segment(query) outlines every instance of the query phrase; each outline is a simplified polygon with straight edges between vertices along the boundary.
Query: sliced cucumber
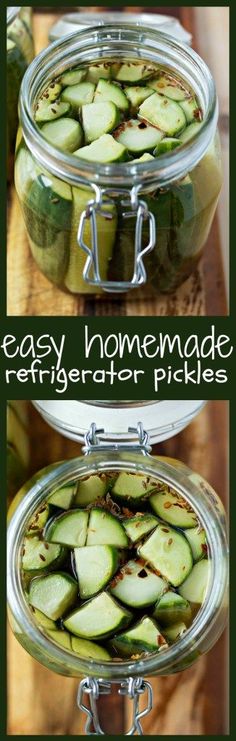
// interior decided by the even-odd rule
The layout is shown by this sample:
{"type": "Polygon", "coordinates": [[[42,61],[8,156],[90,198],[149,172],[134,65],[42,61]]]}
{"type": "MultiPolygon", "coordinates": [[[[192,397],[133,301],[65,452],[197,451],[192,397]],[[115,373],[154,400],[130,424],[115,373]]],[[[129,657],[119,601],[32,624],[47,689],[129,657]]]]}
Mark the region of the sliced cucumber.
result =
{"type": "Polygon", "coordinates": [[[50,104],[44,99],[38,102],[36,109],[35,116],[35,121],[39,123],[47,122],[55,120],[59,118],[68,114],[70,110],[70,105],[67,103],[59,101],[54,101],[56,102],[50,104]]]}
{"type": "Polygon", "coordinates": [[[207,553],[207,543],[205,530],[202,527],[198,526],[196,528],[186,529],[184,534],[188,541],[190,545],[192,552],[194,563],[205,557],[207,553]]]}
{"type": "Polygon", "coordinates": [[[108,583],[118,568],[119,560],[118,550],[112,546],[108,545],[100,545],[96,546],[88,546],[74,549],[75,566],[79,584],[79,591],[81,599],[87,599],[93,596],[104,588],[108,583]]]}
{"type": "Polygon", "coordinates": [[[41,132],[48,142],[52,143],[54,146],[67,152],[72,152],[82,145],[83,137],[83,132],[80,123],[71,118],[59,119],[55,121],[51,121],[43,125],[41,129],[41,132]]]}
{"type": "Polygon", "coordinates": [[[114,103],[119,110],[126,112],[129,108],[129,103],[127,97],[123,91],[118,85],[108,81],[104,79],[99,79],[94,98],[94,102],[98,103],[104,101],[109,101],[114,103]]]}
{"type": "Polygon", "coordinates": [[[172,137],[165,137],[159,142],[154,151],[154,155],[157,156],[173,150],[179,146],[181,145],[181,143],[179,139],[172,137]]]}
{"type": "Polygon", "coordinates": [[[131,164],[134,163],[149,161],[156,159],[149,153],[145,153],[139,158],[138,158],[131,160],[131,164]]]}
{"type": "Polygon", "coordinates": [[[48,104],[55,102],[59,97],[62,90],[62,86],[59,82],[55,81],[50,84],[42,94],[38,100],[38,103],[40,100],[40,103],[45,100],[48,104]]]}
{"type": "Polygon", "coordinates": [[[167,648],[168,644],[163,636],[160,632],[155,622],[146,616],[141,620],[131,629],[114,637],[112,644],[119,652],[125,656],[132,656],[133,654],[147,652],[156,652],[162,647],[167,648]]]}
{"type": "Polygon", "coordinates": [[[176,80],[170,76],[161,74],[157,77],[153,77],[151,81],[147,82],[147,87],[151,88],[161,95],[163,95],[175,101],[183,101],[187,97],[188,93],[181,84],[181,83],[176,80]]]}
{"type": "Polygon", "coordinates": [[[31,607],[33,615],[35,619],[39,625],[46,630],[51,630],[49,631],[57,630],[57,625],[55,621],[48,617],[35,607],[31,607]]]}
{"type": "Polygon", "coordinates": [[[113,102],[107,102],[105,101],[100,103],[98,102],[93,103],[82,106],[82,121],[85,138],[86,143],[91,143],[103,135],[110,132],[119,124],[120,118],[119,110],[113,102]]]}
{"type": "Polygon", "coordinates": [[[168,643],[172,643],[176,641],[179,638],[186,632],[187,628],[184,622],[177,622],[164,630],[163,629],[163,633],[168,643]]]}
{"type": "Polygon", "coordinates": [[[110,134],[105,134],[91,144],[82,148],[81,148],[73,153],[81,159],[93,162],[98,162],[102,163],[107,164],[114,162],[121,162],[126,160],[126,150],[124,146],[117,142],[115,140],[110,134]]]}
{"type": "Polygon", "coordinates": [[[111,76],[111,64],[110,62],[106,62],[102,63],[99,62],[98,64],[90,65],[87,72],[86,80],[88,81],[96,84],[101,78],[105,79],[109,79],[111,76]]]}
{"type": "Polygon", "coordinates": [[[87,82],[82,82],[76,85],[69,86],[64,89],[61,95],[61,100],[65,102],[70,104],[71,107],[74,114],[78,115],[80,109],[83,105],[91,103],[93,100],[95,88],[95,84],[85,81],[87,82]]]}
{"type": "Polygon", "coordinates": [[[153,617],[159,622],[160,621],[161,625],[168,626],[180,621],[187,622],[191,621],[191,609],[189,603],[179,594],[170,590],[169,590],[160,598],[155,606],[153,613],[153,617]]]}
{"type": "Polygon", "coordinates": [[[122,522],[128,536],[133,543],[135,543],[141,539],[145,535],[146,535],[157,526],[158,522],[157,518],[150,514],[141,513],[133,517],[127,519],[122,522]]]}
{"type": "Polygon", "coordinates": [[[100,498],[104,497],[107,490],[107,486],[106,477],[102,478],[101,476],[96,475],[92,475],[85,479],[80,480],[78,483],[74,503],[80,507],[84,507],[100,498]]]}
{"type": "Polygon", "coordinates": [[[123,83],[132,84],[136,84],[145,80],[149,78],[155,72],[155,68],[150,65],[141,63],[137,63],[127,62],[120,65],[117,64],[112,67],[113,75],[116,80],[123,83]]]}
{"type": "Polygon", "coordinates": [[[176,527],[183,528],[188,528],[195,527],[197,523],[197,516],[187,502],[177,494],[165,491],[155,494],[150,497],[150,504],[155,513],[166,522],[176,527]]]}
{"type": "Polygon", "coordinates": [[[136,501],[141,499],[146,498],[159,486],[157,481],[151,480],[149,477],[142,475],[123,472],[118,475],[118,476],[114,486],[112,490],[112,495],[120,499],[125,500],[129,500],[129,504],[132,500],[136,501]]]}
{"type": "MultiPolygon", "coordinates": [[[[51,494],[48,498],[48,503],[61,508],[61,509],[68,510],[71,506],[75,494],[76,488],[76,484],[72,483],[64,486],[58,489],[51,494]]],[[[75,500],[74,501],[76,504],[75,500]]]]}
{"type": "Polygon", "coordinates": [[[87,546],[98,545],[111,545],[120,548],[125,548],[128,544],[128,539],[125,531],[120,521],[112,514],[102,509],[95,508],[91,510],[90,515],[87,538],[86,544],[87,546]]]}
{"type": "Polygon", "coordinates": [[[150,88],[139,86],[133,86],[129,87],[125,87],[124,91],[126,96],[130,102],[131,103],[131,107],[133,111],[136,111],[143,101],[150,96],[153,92],[150,88]]]}
{"type": "Polygon", "coordinates": [[[194,121],[194,122],[188,125],[184,131],[180,134],[179,139],[181,142],[183,144],[187,142],[194,136],[198,134],[203,124],[203,122],[194,121]]]}
{"type": "Polygon", "coordinates": [[[144,122],[137,119],[132,119],[122,123],[115,133],[116,140],[125,146],[129,152],[138,153],[147,152],[154,149],[163,136],[163,133],[156,128],[144,122]]]}
{"type": "Polygon", "coordinates": [[[169,527],[163,523],[157,526],[153,533],[147,540],[138,550],[139,555],[146,561],[162,576],[175,587],[180,585],[184,581],[191,571],[193,564],[191,549],[187,541],[183,535],[169,527]]]}
{"type": "Polygon", "coordinates": [[[86,76],[86,69],[76,68],[73,69],[65,72],[64,72],[60,79],[63,86],[71,86],[76,85],[83,81],[86,76]]]}
{"type": "Polygon", "coordinates": [[[211,574],[211,565],[209,561],[204,559],[195,564],[190,574],[184,583],[180,588],[179,591],[182,597],[190,602],[197,604],[202,604],[205,599],[211,574]]]}
{"type": "Polygon", "coordinates": [[[36,536],[32,537],[26,537],[23,546],[22,567],[24,571],[35,571],[39,570],[41,571],[53,566],[54,567],[60,564],[64,554],[63,550],[59,545],[49,544],[41,540],[36,536]]]}
{"type": "Polygon", "coordinates": [[[111,657],[108,651],[102,646],[92,641],[87,640],[80,638],[74,637],[72,634],[71,639],[71,647],[74,652],[78,654],[82,657],[99,661],[110,661],[111,657]]]}
{"type": "Polygon", "coordinates": [[[180,105],[182,109],[183,110],[188,124],[200,119],[201,121],[201,111],[197,102],[196,98],[192,97],[190,97],[180,102],[180,105]]]}
{"type": "Polygon", "coordinates": [[[84,510],[79,510],[75,509],[62,514],[52,520],[45,529],[45,539],[51,543],[57,543],[71,547],[84,546],[86,541],[89,513],[84,510]]]}
{"type": "Polygon", "coordinates": [[[55,573],[33,579],[30,584],[29,591],[29,604],[42,612],[48,617],[54,620],[61,618],[65,613],[74,603],[76,599],[78,590],[78,585],[74,579],[69,575],[61,572],[62,573],[55,573]]]}
{"type": "Polygon", "coordinates": [[[146,120],[152,125],[156,126],[168,136],[174,136],[181,132],[186,126],[186,118],[182,109],[179,104],[165,96],[159,95],[158,93],[154,93],[142,103],[139,109],[139,118],[146,120]]]}
{"type": "Polygon", "coordinates": [[[58,644],[64,648],[68,650],[71,650],[71,636],[66,632],[62,630],[46,630],[47,635],[54,641],[58,644]]]}
{"type": "Polygon", "coordinates": [[[122,602],[131,607],[140,608],[148,606],[154,603],[164,592],[167,588],[166,582],[151,571],[148,567],[144,566],[139,561],[131,560],[122,567],[120,571],[114,579],[111,584],[110,590],[113,595],[122,602]]]}
{"type": "Polygon", "coordinates": [[[81,637],[88,638],[103,638],[108,636],[125,626],[129,623],[132,617],[131,613],[122,607],[106,592],[102,592],[98,596],[84,604],[83,606],[76,610],[64,620],[65,627],[72,633],[81,637]]]}
{"type": "Polygon", "coordinates": [[[41,509],[37,511],[30,523],[27,531],[27,535],[35,535],[42,531],[46,524],[49,516],[49,506],[47,505],[43,505],[41,509]]]}

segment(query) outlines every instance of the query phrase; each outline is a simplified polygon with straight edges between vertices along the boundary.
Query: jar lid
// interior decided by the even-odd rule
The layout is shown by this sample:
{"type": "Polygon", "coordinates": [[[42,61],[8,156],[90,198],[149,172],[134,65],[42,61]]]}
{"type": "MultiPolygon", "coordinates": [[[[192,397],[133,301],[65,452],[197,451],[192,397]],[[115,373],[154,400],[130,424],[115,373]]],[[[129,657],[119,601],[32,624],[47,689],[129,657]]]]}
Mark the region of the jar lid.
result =
{"type": "Polygon", "coordinates": [[[147,13],[142,14],[121,12],[92,12],[90,13],[80,12],[63,15],[51,28],[49,34],[49,39],[53,41],[77,31],[82,30],[90,26],[96,26],[103,25],[107,23],[122,24],[134,24],[138,26],[143,26],[150,27],[163,32],[172,36],[176,39],[187,44],[191,44],[192,35],[188,33],[177,19],[171,16],[161,14],[147,13]]]}
{"type": "Polygon", "coordinates": [[[99,436],[108,442],[134,440],[136,435],[137,424],[141,422],[145,431],[148,433],[151,444],[168,439],[188,425],[200,411],[206,402],[201,400],[189,401],[176,400],[134,401],[123,400],[119,401],[105,401],[50,400],[38,400],[33,403],[48,424],[67,437],[82,442],[91,425],[95,423],[97,428],[105,431],[99,436]]]}

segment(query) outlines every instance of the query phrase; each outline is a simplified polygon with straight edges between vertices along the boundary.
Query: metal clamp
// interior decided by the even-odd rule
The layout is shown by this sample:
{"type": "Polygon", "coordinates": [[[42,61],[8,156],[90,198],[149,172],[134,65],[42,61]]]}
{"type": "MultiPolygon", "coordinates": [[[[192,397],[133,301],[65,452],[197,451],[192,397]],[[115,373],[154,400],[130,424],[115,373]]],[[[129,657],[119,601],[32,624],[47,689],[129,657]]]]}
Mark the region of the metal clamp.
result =
{"type": "Polygon", "coordinates": [[[108,292],[121,292],[141,286],[146,282],[147,276],[143,261],[143,257],[153,249],[156,243],[156,224],[154,215],[149,210],[145,201],[139,199],[140,184],[133,187],[129,193],[129,200],[127,197],[127,190],[123,189],[100,189],[96,184],[92,184],[95,194],[95,198],[89,201],[86,209],[82,212],[78,229],[77,239],[79,247],[86,253],[87,257],[83,271],[83,277],[85,282],[90,285],[99,287],[108,292]],[[127,219],[136,215],[134,254],[134,262],[133,275],[131,281],[116,281],[102,280],[99,267],[98,234],[97,229],[96,214],[99,213],[106,219],[110,219],[114,218],[108,207],[114,205],[113,196],[120,196],[124,196],[120,203],[124,209],[122,216],[127,219]],[[84,240],[84,232],[87,220],[90,222],[91,238],[91,246],[87,245],[84,240]],[[148,221],[149,236],[147,245],[142,247],[143,223],[148,221]]]}
{"type": "Polygon", "coordinates": [[[102,449],[105,450],[120,450],[139,451],[145,453],[149,453],[151,450],[151,446],[149,442],[149,434],[144,430],[142,422],[139,421],[136,428],[129,427],[127,432],[135,435],[136,433],[138,440],[136,441],[112,441],[106,442],[100,439],[99,435],[105,434],[105,430],[102,428],[97,430],[96,423],[92,423],[88,431],[85,435],[85,444],[82,449],[83,453],[87,454],[91,452],[95,452],[102,449]]]}
{"type": "MultiPolygon", "coordinates": [[[[77,704],[79,709],[86,713],[87,717],[85,725],[85,731],[86,735],[106,735],[106,731],[102,729],[99,718],[97,702],[101,695],[109,695],[111,691],[112,682],[107,682],[88,677],[80,682],[77,698],[77,704]],[[84,703],[84,695],[89,698],[89,706],[84,703]]],[[[119,685],[118,694],[127,696],[133,702],[132,715],[132,721],[129,730],[125,733],[121,732],[122,735],[143,735],[142,727],[140,721],[144,717],[152,710],[152,688],[150,683],[141,678],[136,678],[130,677],[126,680],[121,680],[121,683],[113,682],[119,685]],[[140,696],[146,693],[147,699],[145,708],[140,711],[139,704],[140,696]]]]}

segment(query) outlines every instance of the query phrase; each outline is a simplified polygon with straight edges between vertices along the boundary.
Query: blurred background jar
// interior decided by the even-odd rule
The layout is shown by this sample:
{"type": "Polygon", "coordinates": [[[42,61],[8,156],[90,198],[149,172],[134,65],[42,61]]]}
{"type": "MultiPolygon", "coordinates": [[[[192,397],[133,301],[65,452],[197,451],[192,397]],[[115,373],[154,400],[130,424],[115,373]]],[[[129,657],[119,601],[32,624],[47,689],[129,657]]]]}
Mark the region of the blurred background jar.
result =
{"type": "Polygon", "coordinates": [[[21,81],[26,70],[34,55],[34,44],[32,30],[32,7],[8,7],[7,10],[7,147],[8,169],[8,179],[11,179],[13,167],[13,160],[18,122],[18,99],[21,81]]]}

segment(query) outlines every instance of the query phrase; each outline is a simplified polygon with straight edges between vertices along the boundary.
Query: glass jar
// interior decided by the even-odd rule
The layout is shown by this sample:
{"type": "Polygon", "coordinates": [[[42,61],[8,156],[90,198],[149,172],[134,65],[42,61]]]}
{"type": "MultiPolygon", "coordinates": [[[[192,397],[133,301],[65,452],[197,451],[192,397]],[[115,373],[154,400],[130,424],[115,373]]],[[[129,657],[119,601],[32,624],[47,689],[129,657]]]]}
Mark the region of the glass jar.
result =
{"type": "Polygon", "coordinates": [[[7,503],[9,504],[19,488],[27,478],[27,474],[28,470],[30,453],[29,448],[29,439],[27,426],[28,424],[26,402],[17,400],[13,401],[7,401],[7,503]]]}
{"type": "Polygon", "coordinates": [[[8,175],[11,175],[13,167],[13,159],[18,123],[18,99],[21,81],[27,68],[34,56],[34,46],[32,32],[32,7],[8,7],[7,10],[7,139],[8,175]]]}
{"type": "MultiPolygon", "coordinates": [[[[136,429],[136,439],[131,442],[107,442],[101,439],[100,433],[93,424],[86,436],[83,457],[49,466],[28,482],[26,491],[18,495],[18,505],[15,509],[9,526],[8,543],[8,596],[10,624],[17,638],[24,648],[35,658],[52,670],[63,675],[76,677],[87,676],[81,684],[78,698],[79,706],[84,709],[83,692],[88,692],[90,699],[96,700],[100,691],[109,690],[111,682],[121,683],[124,690],[135,699],[135,691],[138,695],[146,689],[151,693],[150,685],[144,682],[144,677],[171,674],[187,668],[200,656],[211,648],[219,637],[225,625],[227,614],[227,544],[225,518],[222,504],[218,496],[203,478],[178,461],[161,457],[151,457],[148,436],[139,422],[136,429]],[[45,636],[34,621],[23,592],[20,573],[22,540],[29,522],[39,506],[52,491],[73,480],[96,473],[102,473],[114,470],[119,471],[137,472],[153,477],[172,487],[188,501],[197,514],[205,530],[211,559],[211,575],[205,600],[190,627],[180,640],[166,650],[145,658],[124,660],[118,663],[82,659],[57,645],[45,636]]],[[[96,718],[95,705],[91,703],[90,720],[96,718]]],[[[99,724],[96,732],[102,733],[99,724]]],[[[131,730],[139,730],[135,724],[131,730]]],[[[150,710],[151,701],[147,704],[150,710]]]]}
{"type": "Polygon", "coordinates": [[[133,296],[131,289],[136,289],[135,296],[150,297],[162,292],[171,292],[186,279],[195,268],[200,257],[212,222],[222,182],[219,141],[216,131],[218,111],[215,88],[211,73],[201,58],[187,46],[158,31],[125,24],[110,24],[81,31],[52,44],[36,58],[25,75],[20,96],[20,119],[22,130],[16,153],[15,182],[22,208],[32,253],[39,267],[46,277],[61,288],[73,293],[116,296],[118,291],[133,296]],[[60,151],[46,141],[34,121],[33,108],[35,100],[52,78],[57,77],[68,68],[111,59],[143,60],[159,65],[181,78],[195,93],[203,112],[204,122],[197,134],[182,146],[151,161],[139,163],[135,162],[105,165],[81,161],[73,155],[60,151]],[[107,202],[109,202],[109,219],[107,215],[107,202]]]}

